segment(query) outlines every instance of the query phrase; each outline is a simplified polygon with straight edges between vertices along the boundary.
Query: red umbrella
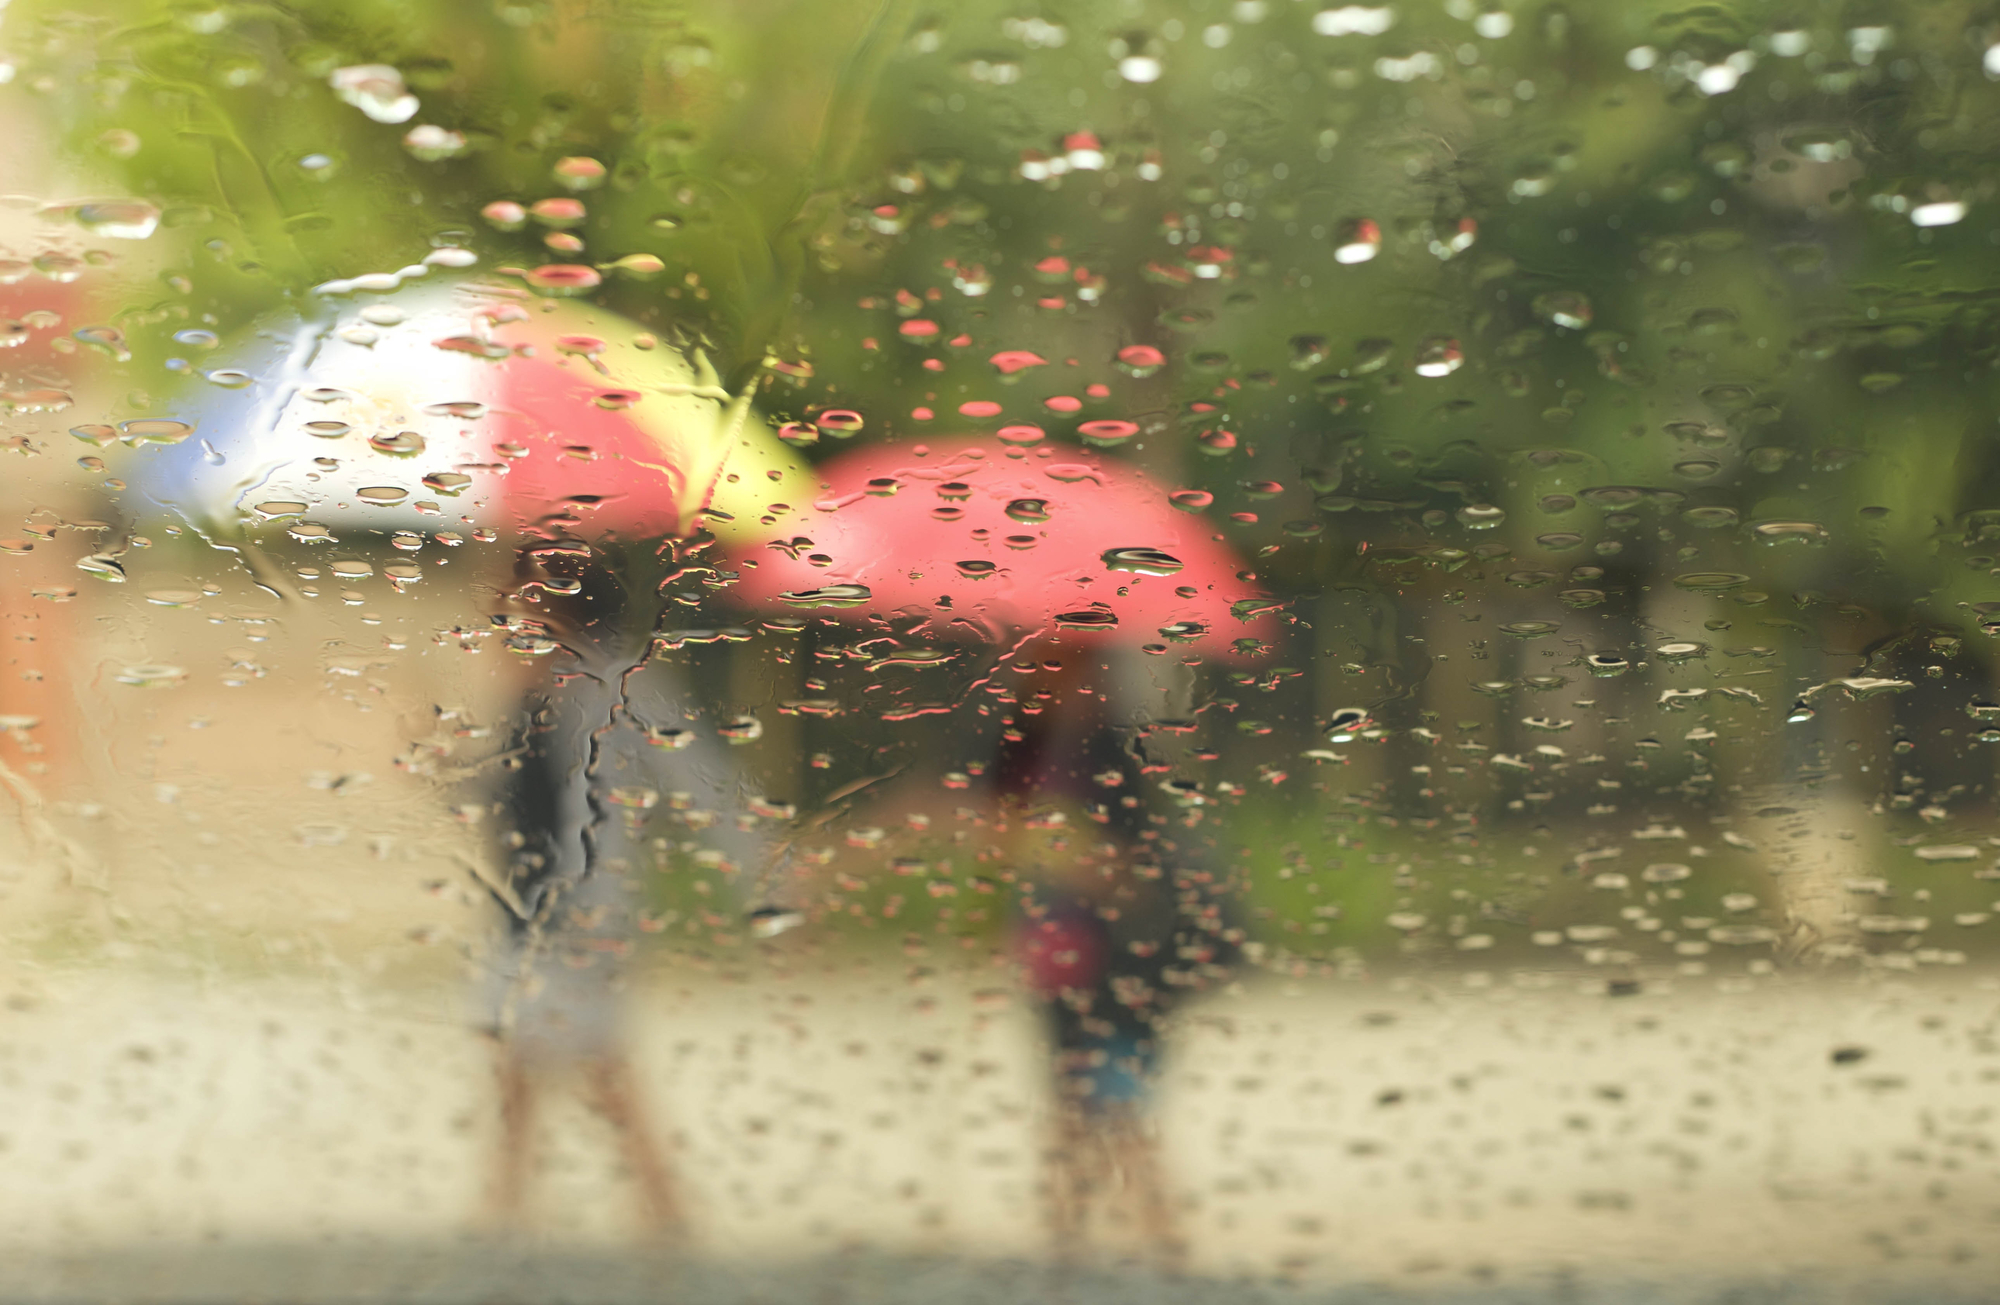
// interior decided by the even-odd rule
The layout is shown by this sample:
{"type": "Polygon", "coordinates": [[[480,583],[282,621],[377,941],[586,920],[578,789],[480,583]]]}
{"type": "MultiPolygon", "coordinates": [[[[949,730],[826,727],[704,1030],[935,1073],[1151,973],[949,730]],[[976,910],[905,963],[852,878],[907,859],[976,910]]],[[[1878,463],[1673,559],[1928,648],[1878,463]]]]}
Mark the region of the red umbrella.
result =
{"type": "Polygon", "coordinates": [[[1269,640],[1276,631],[1266,603],[1237,575],[1241,562],[1201,517],[1175,509],[1166,490],[1131,465],[1076,448],[1016,448],[980,437],[955,437],[926,444],[885,444],[838,457],[817,469],[828,490],[753,558],[735,591],[740,600],[853,615],[918,614],[989,639],[1042,630],[1062,641],[1190,646],[1208,656],[1235,657],[1238,640],[1269,640]]]}

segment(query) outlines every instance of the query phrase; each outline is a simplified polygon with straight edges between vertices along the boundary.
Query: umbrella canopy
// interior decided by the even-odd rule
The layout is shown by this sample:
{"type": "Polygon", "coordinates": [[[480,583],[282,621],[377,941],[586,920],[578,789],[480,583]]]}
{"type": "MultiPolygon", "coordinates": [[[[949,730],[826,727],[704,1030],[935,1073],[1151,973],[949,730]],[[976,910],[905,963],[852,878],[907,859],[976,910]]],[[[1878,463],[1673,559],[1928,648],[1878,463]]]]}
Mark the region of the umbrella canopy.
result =
{"type": "Polygon", "coordinates": [[[854,617],[918,613],[991,639],[1041,630],[1064,642],[1194,646],[1207,656],[1237,656],[1236,639],[1272,639],[1276,625],[1248,584],[1236,578],[1241,562],[1200,517],[1175,509],[1163,488],[1132,466],[1077,448],[1022,450],[986,438],[962,437],[921,444],[884,444],[837,457],[816,469],[827,486],[806,513],[785,516],[765,547],[744,555],[744,578],[732,591],[739,600],[854,617]]]}
{"type": "Polygon", "coordinates": [[[455,522],[590,536],[658,537],[709,524],[725,536],[755,532],[773,504],[802,505],[815,491],[811,475],[741,401],[722,391],[704,357],[657,339],[629,320],[573,303],[531,299],[505,287],[468,283],[447,287],[413,287],[371,302],[344,304],[338,317],[263,330],[244,354],[205,372],[214,388],[176,416],[105,429],[104,437],[150,448],[128,478],[154,500],[205,526],[226,531],[256,520],[288,522],[295,536],[308,541],[344,525],[378,529],[424,529],[455,522]]]}

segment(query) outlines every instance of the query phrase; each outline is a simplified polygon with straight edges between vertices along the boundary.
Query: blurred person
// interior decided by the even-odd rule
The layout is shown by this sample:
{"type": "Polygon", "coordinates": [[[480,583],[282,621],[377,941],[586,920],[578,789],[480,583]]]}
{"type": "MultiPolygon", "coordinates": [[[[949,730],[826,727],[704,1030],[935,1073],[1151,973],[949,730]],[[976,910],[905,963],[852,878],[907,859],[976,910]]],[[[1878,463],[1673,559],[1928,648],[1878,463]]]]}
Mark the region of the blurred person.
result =
{"type": "MultiPolygon", "coordinates": [[[[526,542],[482,577],[475,549],[449,574],[483,610],[468,623],[481,634],[501,633],[522,669],[486,685],[516,720],[499,755],[460,761],[484,807],[496,806],[507,867],[485,883],[504,910],[491,969],[479,991],[480,1025],[498,1038],[501,1131],[490,1212],[504,1225],[523,1217],[538,1105],[548,1083],[580,1076],[591,1104],[612,1123],[637,1184],[645,1224],[660,1232],[680,1227],[686,1211],[623,1042],[622,963],[638,936],[635,885],[645,817],[665,791],[713,812],[741,808],[736,771],[711,731],[688,729],[687,686],[650,656],[669,582],[703,568],[704,521],[756,520],[774,495],[798,496],[806,474],[750,412],[749,395],[723,392],[705,355],[589,305],[535,301],[505,285],[468,279],[401,292],[394,323],[277,317],[244,346],[239,364],[262,384],[210,400],[201,417],[213,440],[168,449],[147,471],[146,490],[209,536],[250,554],[260,517],[292,518],[350,509],[342,534],[389,543],[401,556],[382,570],[410,582],[426,573],[411,557],[432,537],[443,548],[506,534],[526,542]],[[453,522],[436,500],[373,505],[368,484],[384,477],[383,449],[421,459],[422,489],[465,506],[453,522]]],[[[760,861],[758,840],[724,819],[709,837],[740,868],[760,861]]],[[[321,522],[294,521],[283,529],[310,547],[328,535],[321,522]]]]}
{"type": "Polygon", "coordinates": [[[1092,1216],[1121,1196],[1150,1256],[1163,1269],[1179,1270],[1186,1251],[1153,1107],[1164,1047],[1176,1011],[1194,994],[1224,978],[1240,952],[1227,885],[1216,882],[1212,838],[1198,831],[1199,807],[1178,807],[1199,795],[1182,770],[1194,703],[1195,667],[1131,649],[1096,650],[1061,646],[1021,683],[1022,710],[1000,726],[990,780],[1002,802],[1035,824],[1032,808],[1083,807],[1105,836],[1095,849],[1043,865],[1015,920],[1015,950],[1025,981],[1041,1007],[1054,1087],[1054,1134],[1047,1155],[1047,1212],[1058,1258],[1073,1261],[1091,1240],[1092,1216]]]}
{"type": "MultiPolygon", "coordinates": [[[[759,871],[769,854],[762,839],[726,814],[743,806],[739,771],[709,730],[690,727],[689,685],[669,667],[649,660],[661,581],[678,541],[599,544],[560,538],[522,550],[517,592],[535,596],[535,616],[503,615],[519,652],[560,645],[539,659],[505,750],[498,796],[506,878],[492,887],[503,913],[482,998],[481,1023],[496,1041],[501,1120],[489,1213],[503,1226],[519,1226],[527,1212],[538,1113],[547,1090],[572,1079],[618,1136],[619,1153],[636,1185],[641,1222],[654,1236],[686,1235],[689,1205],[627,1047],[623,998],[634,946],[640,935],[646,822],[663,797],[681,808],[717,813],[705,839],[754,895],[770,887],[759,871]]],[[[788,916],[760,901],[751,923],[766,934],[781,929],[788,916]]]]}

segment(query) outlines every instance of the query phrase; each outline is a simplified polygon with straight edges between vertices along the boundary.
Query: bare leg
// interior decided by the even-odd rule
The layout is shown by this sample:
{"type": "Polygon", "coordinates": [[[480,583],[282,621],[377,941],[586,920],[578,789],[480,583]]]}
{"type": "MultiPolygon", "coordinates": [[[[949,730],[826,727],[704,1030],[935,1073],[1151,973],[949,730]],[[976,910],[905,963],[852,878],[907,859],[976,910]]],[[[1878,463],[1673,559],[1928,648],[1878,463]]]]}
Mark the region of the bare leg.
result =
{"type": "Polygon", "coordinates": [[[501,1044],[497,1069],[500,1089],[501,1132],[489,1208],[490,1219],[502,1231],[513,1231],[523,1226],[533,1147],[536,1087],[531,1072],[517,1048],[501,1044]]]}
{"type": "Polygon", "coordinates": [[[1183,1270],[1187,1246],[1179,1231],[1166,1181],[1157,1139],[1148,1132],[1141,1116],[1120,1114],[1115,1120],[1106,1120],[1105,1132],[1128,1193],[1136,1204],[1140,1229],[1160,1270],[1176,1275],[1183,1270]]]}
{"type": "Polygon", "coordinates": [[[1056,1127],[1046,1175],[1049,1221],[1055,1259],[1065,1265],[1076,1263],[1082,1248],[1097,1144],[1083,1111],[1072,1101],[1058,1099],[1056,1106],[1056,1127]]]}
{"type": "Polygon", "coordinates": [[[640,1190],[640,1199],[647,1230],[658,1236],[678,1238],[686,1232],[686,1213],[678,1191],[678,1184],[643,1103],[629,1059],[621,1053],[613,1053],[591,1063],[587,1071],[593,1104],[617,1132],[622,1156],[630,1166],[640,1190]]]}

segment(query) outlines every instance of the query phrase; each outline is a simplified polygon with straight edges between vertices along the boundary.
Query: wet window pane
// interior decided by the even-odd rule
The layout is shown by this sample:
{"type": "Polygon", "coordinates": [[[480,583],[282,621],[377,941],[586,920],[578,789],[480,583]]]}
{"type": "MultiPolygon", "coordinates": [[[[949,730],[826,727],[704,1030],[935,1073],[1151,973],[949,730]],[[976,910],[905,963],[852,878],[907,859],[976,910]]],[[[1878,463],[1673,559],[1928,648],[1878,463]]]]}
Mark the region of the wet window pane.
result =
{"type": "Polygon", "coordinates": [[[1999,16],[1979,6],[1164,0],[880,2],[13,0],[0,33],[0,1297],[57,1300],[1073,1300],[1974,1301],[1994,1282],[2000,578],[1999,16]]]}

